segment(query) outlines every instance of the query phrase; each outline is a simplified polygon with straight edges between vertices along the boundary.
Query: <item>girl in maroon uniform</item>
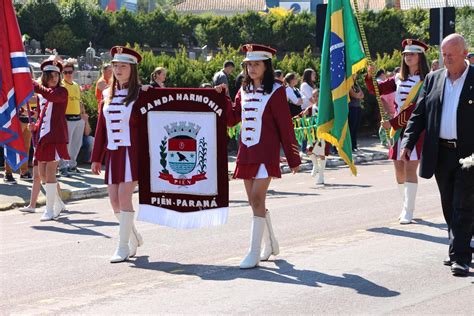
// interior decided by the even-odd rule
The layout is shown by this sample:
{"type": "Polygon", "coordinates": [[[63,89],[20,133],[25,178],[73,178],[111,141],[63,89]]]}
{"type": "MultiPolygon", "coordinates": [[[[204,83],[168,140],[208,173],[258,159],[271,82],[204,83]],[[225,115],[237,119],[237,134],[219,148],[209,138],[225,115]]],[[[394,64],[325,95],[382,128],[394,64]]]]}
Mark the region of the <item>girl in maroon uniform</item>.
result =
{"type": "Polygon", "coordinates": [[[62,66],[56,59],[52,60],[51,59],[41,63],[42,76],[40,85],[35,80],[33,83],[35,91],[38,95],[39,101],[42,107],[36,124],[30,123],[29,127],[32,132],[36,132],[38,141],[34,156],[34,158],[38,163],[38,171],[45,188],[46,196],[46,209],[40,220],[43,221],[52,220],[58,216],[63,207],[54,207],[61,201],[56,190],[57,185],[56,172],[59,159],[69,159],[67,148],[67,144],[68,140],[65,114],[68,98],[68,94],[65,88],[60,86],[60,74],[62,70],[62,66]]]}
{"type": "Polygon", "coordinates": [[[105,157],[105,181],[108,185],[110,203],[120,223],[119,236],[119,245],[109,261],[113,263],[125,261],[136,254],[137,248],[143,244],[142,238],[136,229],[134,223],[134,211],[132,201],[132,195],[137,184],[138,180],[138,119],[133,113],[133,106],[138,96],[140,87],[137,64],[141,61],[141,56],[132,49],[119,46],[111,48],[113,74],[110,87],[103,91],[103,101],[101,105],[102,109],[99,113],[91,161],[92,161],[91,169],[94,174],[100,174],[102,161],[105,157]]]}
{"type": "Polygon", "coordinates": [[[229,103],[227,113],[229,127],[242,122],[236,169],[234,173],[234,178],[243,179],[249,203],[253,211],[252,230],[250,247],[247,255],[239,265],[243,269],[256,267],[260,260],[267,260],[272,254],[276,256],[279,252],[279,247],[274,235],[269,213],[266,209],[265,203],[267,191],[272,178],[281,178],[279,162],[280,145],[282,145],[291,170],[296,173],[301,163],[299,155],[299,149],[295,136],[284,87],[274,79],[274,72],[271,60],[276,51],[269,47],[253,44],[244,45],[243,50],[246,54],[244,61],[244,77],[241,89],[237,94],[234,106],[229,103]],[[264,236],[265,246],[261,253],[261,241],[264,236]]]}

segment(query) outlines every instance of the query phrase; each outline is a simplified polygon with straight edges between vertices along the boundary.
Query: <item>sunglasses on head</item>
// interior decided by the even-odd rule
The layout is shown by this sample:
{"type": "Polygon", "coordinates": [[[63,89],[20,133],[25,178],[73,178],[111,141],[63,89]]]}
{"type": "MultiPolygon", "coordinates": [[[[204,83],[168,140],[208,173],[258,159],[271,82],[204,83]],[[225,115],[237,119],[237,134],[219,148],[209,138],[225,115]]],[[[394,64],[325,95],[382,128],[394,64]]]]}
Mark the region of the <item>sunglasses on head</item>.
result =
{"type": "Polygon", "coordinates": [[[72,69],[71,71],[63,71],[64,74],[73,74],[73,73],[72,69]]]}

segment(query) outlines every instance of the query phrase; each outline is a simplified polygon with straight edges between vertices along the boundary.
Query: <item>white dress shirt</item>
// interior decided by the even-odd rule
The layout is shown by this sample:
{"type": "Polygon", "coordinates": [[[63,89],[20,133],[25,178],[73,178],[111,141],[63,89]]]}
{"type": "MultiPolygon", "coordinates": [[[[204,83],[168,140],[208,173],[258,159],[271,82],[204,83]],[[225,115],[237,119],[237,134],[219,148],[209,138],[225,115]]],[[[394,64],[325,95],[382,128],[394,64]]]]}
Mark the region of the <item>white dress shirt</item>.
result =
{"type": "Polygon", "coordinates": [[[302,106],[301,106],[303,110],[310,106],[310,100],[312,96],[313,89],[307,82],[303,82],[300,86],[300,91],[302,96],[303,102],[302,106]]]}
{"type": "Polygon", "coordinates": [[[462,89],[470,66],[466,63],[466,68],[462,75],[457,80],[453,81],[448,77],[448,70],[445,71],[445,79],[441,120],[440,132],[439,136],[440,138],[449,140],[453,139],[457,139],[457,110],[462,89]]]}

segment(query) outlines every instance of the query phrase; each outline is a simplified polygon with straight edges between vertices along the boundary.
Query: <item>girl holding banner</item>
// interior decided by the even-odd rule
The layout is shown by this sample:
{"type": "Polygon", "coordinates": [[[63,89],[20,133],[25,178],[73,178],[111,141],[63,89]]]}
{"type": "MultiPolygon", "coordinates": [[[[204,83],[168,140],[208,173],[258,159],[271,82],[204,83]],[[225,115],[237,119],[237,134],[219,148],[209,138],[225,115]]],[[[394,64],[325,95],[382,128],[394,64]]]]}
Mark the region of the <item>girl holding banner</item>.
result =
{"type": "Polygon", "coordinates": [[[142,245],[143,241],[134,224],[134,211],[132,201],[132,196],[138,181],[138,119],[133,113],[133,106],[138,97],[140,86],[137,64],[142,60],[139,53],[132,49],[115,45],[111,50],[113,74],[110,87],[103,91],[103,101],[101,105],[102,109],[99,113],[91,161],[92,161],[91,169],[94,174],[101,174],[101,165],[105,157],[106,166],[105,175],[105,183],[108,184],[109,199],[115,215],[118,219],[120,224],[119,233],[119,244],[109,262],[113,263],[122,262],[135,255],[138,247],[142,245]]]}
{"type": "Polygon", "coordinates": [[[229,102],[227,112],[228,126],[234,126],[240,122],[242,123],[236,169],[234,173],[234,178],[243,179],[249,203],[253,211],[251,238],[249,251],[239,265],[243,269],[256,267],[260,260],[268,260],[271,255],[276,255],[280,252],[273,230],[269,213],[265,206],[266,194],[272,178],[281,178],[279,162],[280,143],[282,145],[290,167],[293,173],[296,173],[301,163],[298,147],[286,98],[285,87],[275,81],[272,59],[276,51],[272,48],[262,45],[248,44],[243,46],[243,50],[246,54],[244,61],[244,77],[241,89],[237,93],[234,106],[229,102]],[[264,238],[264,248],[260,254],[262,238],[264,238]]]}
{"type": "MultiPolygon", "coordinates": [[[[401,67],[401,72],[393,77],[379,83],[379,88],[382,95],[395,92],[396,115],[391,119],[381,123],[383,128],[387,129],[391,128],[390,135],[392,139],[392,144],[389,151],[389,158],[394,160],[395,173],[398,186],[403,202],[403,208],[399,218],[399,224],[408,224],[412,222],[415,203],[418,180],[416,172],[420,158],[423,139],[421,136],[407,163],[403,162],[400,153],[400,145],[407,122],[416,105],[417,98],[425,76],[429,73],[429,69],[425,53],[428,46],[424,43],[418,40],[407,39],[402,42],[403,52],[403,57],[401,67]]],[[[370,93],[374,94],[374,88],[371,78],[375,71],[374,67],[370,65],[366,81],[367,87],[370,93]]]]}

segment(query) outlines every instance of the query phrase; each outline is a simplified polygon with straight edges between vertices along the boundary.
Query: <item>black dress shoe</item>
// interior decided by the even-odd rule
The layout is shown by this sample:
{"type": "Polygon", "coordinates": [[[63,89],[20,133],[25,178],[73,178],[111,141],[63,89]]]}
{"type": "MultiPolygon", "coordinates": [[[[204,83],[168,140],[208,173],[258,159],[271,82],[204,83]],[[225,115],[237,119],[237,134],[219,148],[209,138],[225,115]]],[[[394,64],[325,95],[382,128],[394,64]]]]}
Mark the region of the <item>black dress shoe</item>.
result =
{"type": "Polygon", "coordinates": [[[469,265],[465,264],[460,264],[456,262],[452,262],[454,263],[451,266],[451,270],[453,275],[456,276],[467,276],[469,272],[469,265]]]}
{"type": "Polygon", "coordinates": [[[443,260],[443,264],[446,266],[451,266],[453,262],[451,260],[449,256],[448,256],[443,260]]]}

